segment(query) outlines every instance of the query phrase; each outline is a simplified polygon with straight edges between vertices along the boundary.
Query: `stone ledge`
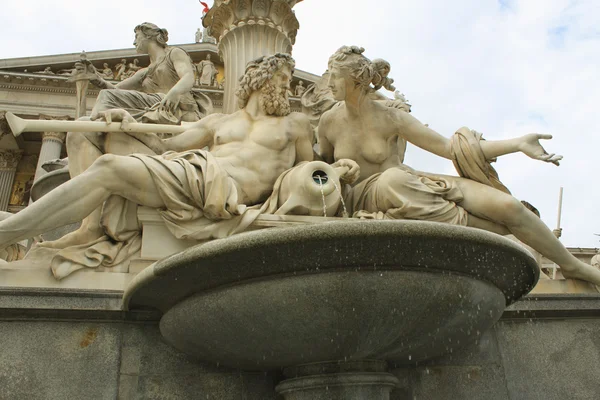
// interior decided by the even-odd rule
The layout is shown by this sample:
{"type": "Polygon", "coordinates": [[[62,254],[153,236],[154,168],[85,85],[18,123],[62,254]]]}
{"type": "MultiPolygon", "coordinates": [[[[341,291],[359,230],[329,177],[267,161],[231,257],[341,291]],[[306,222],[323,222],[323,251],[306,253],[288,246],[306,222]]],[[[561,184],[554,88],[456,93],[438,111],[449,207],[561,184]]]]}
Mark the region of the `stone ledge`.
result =
{"type": "Polygon", "coordinates": [[[116,290],[90,290],[68,289],[20,288],[0,288],[0,320],[9,321],[40,320],[63,321],[95,321],[116,322],[120,321],[145,322],[157,322],[160,318],[160,313],[153,311],[140,310],[133,312],[122,311],[122,291],[116,290]]]}
{"type": "MultiPolygon", "coordinates": [[[[159,312],[151,310],[127,311],[122,311],[122,290],[95,290],[60,288],[0,287],[0,320],[66,320],[123,321],[158,322],[161,316],[159,312]]],[[[510,306],[504,311],[501,320],[543,319],[600,318],[600,294],[531,294],[510,306]]]]}
{"type": "Polygon", "coordinates": [[[109,291],[114,290],[122,292],[135,275],[134,273],[96,271],[91,269],[78,271],[70,276],[60,281],[54,278],[51,273],[48,265],[42,265],[28,262],[28,260],[20,260],[0,266],[0,289],[4,290],[8,289],[20,290],[18,289],[28,288],[32,290],[47,290],[51,289],[58,290],[92,290],[109,291]]]}
{"type": "Polygon", "coordinates": [[[598,288],[592,284],[584,281],[569,279],[540,279],[532,291],[531,294],[581,294],[586,293],[595,294],[599,294],[598,288]]]}
{"type": "Polygon", "coordinates": [[[585,293],[571,294],[566,293],[562,294],[530,294],[507,308],[502,315],[501,320],[527,319],[566,318],[596,318],[600,317],[600,293],[585,293]]]}

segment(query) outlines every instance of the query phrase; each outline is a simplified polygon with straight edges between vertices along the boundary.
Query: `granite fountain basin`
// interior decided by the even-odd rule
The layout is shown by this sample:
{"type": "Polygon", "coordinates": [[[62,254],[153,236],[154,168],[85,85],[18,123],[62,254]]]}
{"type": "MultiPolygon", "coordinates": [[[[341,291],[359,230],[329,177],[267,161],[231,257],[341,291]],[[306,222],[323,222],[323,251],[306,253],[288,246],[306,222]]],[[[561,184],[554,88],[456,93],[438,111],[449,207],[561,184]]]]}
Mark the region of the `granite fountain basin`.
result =
{"type": "Polygon", "coordinates": [[[538,280],[538,268],[530,254],[517,244],[500,236],[480,230],[431,222],[343,220],[338,222],[254,231],[200,245],[160,261],[141,272],[125,292],[124,304],[127,309],[154,308],[163,311],[160,327],[161,333],[171,345],[201,360],[248,370],[265,370],[330,361],[380,360],[411,364],[451,352],[475,340],[499,319],[505,307],[530,291],[538,280]]]}

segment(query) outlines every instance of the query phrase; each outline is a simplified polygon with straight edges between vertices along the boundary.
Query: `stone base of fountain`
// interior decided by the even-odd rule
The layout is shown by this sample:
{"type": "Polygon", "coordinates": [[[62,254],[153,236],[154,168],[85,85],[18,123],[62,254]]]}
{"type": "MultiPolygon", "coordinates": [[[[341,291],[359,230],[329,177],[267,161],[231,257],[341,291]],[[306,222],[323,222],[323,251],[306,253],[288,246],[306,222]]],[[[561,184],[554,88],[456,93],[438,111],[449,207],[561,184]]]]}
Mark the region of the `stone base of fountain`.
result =
{"type": "Polygon", "coordinates": [[[276,370],[282,368],[287,379],[276,388],[287,400],[322,399],[387,399],[397,380],[385,371],[385,361],[392,361],[397,365],[410,365],[455,351],[477,339],[499,319],[506,306],[530,291],[538,280],[537,263],[522,247],[507,239],[481,230],[420,221],[346,221],[309,226],[270,229],[246,233],[200,245],[160,261],[140,273],[125,292],[124,307],[129,310],[154,308],[161,311],[160,331],[172,346],[203,361],[246,370],[276,370]]]}

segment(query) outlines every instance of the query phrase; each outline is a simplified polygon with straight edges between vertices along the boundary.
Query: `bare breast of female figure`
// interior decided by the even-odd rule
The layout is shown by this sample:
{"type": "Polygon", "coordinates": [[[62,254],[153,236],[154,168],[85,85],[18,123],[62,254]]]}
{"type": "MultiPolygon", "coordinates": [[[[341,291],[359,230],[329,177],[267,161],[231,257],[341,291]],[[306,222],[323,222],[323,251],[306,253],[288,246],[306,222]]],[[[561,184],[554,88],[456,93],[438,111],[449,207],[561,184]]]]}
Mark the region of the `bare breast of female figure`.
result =
{"type": "Polygon", "coordinates": [[[385,129],[389,129],[389,127],[378,126],[381,130],[377,132],[378,124],[365,124],[365,131],[361,128],[347,124],[336,124],[335,129],[336,131],[335,138],[332,142],[334,149],[334,156],[336,160],[344,158],[348,158],[357,162],[361,169],[360,181],[376,173],[381,172],[391,167],[401,164],[401,158],[398,153],[397,136],[390,135],[386,135],[385,129]]]}

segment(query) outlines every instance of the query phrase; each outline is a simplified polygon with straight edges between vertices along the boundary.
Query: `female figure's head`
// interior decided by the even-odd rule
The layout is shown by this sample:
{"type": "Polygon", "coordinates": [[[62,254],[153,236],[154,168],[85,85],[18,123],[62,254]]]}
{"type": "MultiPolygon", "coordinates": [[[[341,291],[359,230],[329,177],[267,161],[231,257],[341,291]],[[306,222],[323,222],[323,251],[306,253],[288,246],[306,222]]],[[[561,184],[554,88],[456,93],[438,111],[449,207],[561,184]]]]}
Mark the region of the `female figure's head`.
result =
{"type": "Polygon", "coordinates": [[[353,93],[364,94],[374,90],[384,87],[388,90],[392,91],[396,88],[392,85],[393,80],[387,77],[390,71],[390,65],[387,61],[380,59],[372,61],[367,58],[363,55],[364,48],[355,46],[342,46],[329,58],[328,69],[330,75],[329,80],[329,85],[336,100],[344,100],[353,93]]]}
{"type": "Polygon", "coordinates": [[[160,28],[156,25],[148,22],[144,22],[134,28],[135,38],[134,45],[138,53],[142,53],[144,54],[148,52],[148,42],[152,41],[156,42],[160,46],[164,48],[167,46],[168,36],[168,32],[166,29],[160,28]]]}

